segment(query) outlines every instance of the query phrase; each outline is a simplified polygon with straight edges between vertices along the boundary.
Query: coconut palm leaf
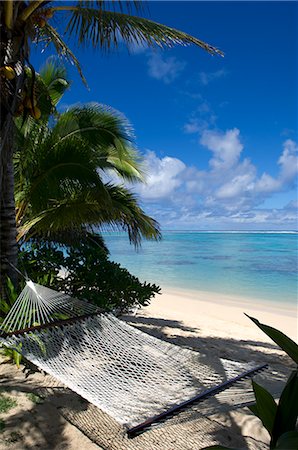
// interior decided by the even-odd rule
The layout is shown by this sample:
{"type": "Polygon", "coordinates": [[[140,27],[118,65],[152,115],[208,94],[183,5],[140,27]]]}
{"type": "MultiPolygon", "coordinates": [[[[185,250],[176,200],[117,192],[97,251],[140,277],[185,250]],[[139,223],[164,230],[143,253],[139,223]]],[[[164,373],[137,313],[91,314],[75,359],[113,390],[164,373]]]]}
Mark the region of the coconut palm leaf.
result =
{"type": "Polygon", "coordinates": [[[133,181],[142,179],[142,173],[140,169],[140,157],[131,145],[132,133],[127,123],[120,115],[112,114],[110,109],[103,106],[104,105],[95,105],[78,108],[74,108],[60,115],[52,129],[45,128],[41,134],[38,125],[31,127],[31,135],[20,136],[19,146],[26,149],[28,156],[24,158],[16,156],[16,179],[18,196],[16,201],[20,201],[20,191],[23,193],[23,198],[29,199],[34,210],[44,209],[48,201],[47,193],[51,192],[52,198],[60,198],[64,196],[67,189],[72,190],[73,185],[96,185],[105,199],[105,194],[99,172],[112,170],[121,177],[133,181]],[[30,181],[25,189],[22,173],[30,181]],[[121,151],[118,149],[121,142],[121,151]],[[21,190],[20,183],[24,185],[21,190]]]}
{"type": "Polygon", "coordinates": [[[120,158],[116,149],[110,148],[105,163],[105,167],[101,170],[112,170],[118,174],[121,178],[130,182],[141,182],[145,181],[145,171],[142,158],[140,156],[132,146],[129,150],[128,157],[124,158],[120,158]]]}
{"type": "Polygon", "coordinates": [[[61,116],[53,129],[53,135],[55,138],[59,135],[59,139],[64,141],[73,138],[78,139],[82,138],[91,145],[94,146],[94,142],[100,139],[100,144],[104,147],[111,145],[118,150],[118,156],[125,155],[127,150],[125,143],[132,142],[134,138],[131,127],[125,117],[108,106],[94,103],[82,106],[72,107],[61,116]]]}
{"type": "MultiPolygon", "coordinates": [[[[77,68],[81,78],[86,87],[88,86],[86,79],[83,74],[80,63],[72,51],[64,41],[59,33],[48,23],[46,23],[42,30],[39,30],[40,36],[44,40],[46,41],[47,45],[53,44],[56,50],[58,56],[60,56],[64,58],[77,68]]],[[[37,38],[37,44],[41,40],[37,38]]]]}
{"type": "Polygon", "coordinates": [[[81,7],[93,7],[95,6],[99,8],[99,10],[109,10],[118,8],[122,11],[125,10],[129,12],[134,10],[142,12],[146,7],[146,2],[138,0],[130,0],[126,1],[118,0],[120,1],[112,0],[113,1],[105,0],[79,0],[78,2],[81,7]]]}
{"type": "Polygon", "coordinates": [[[74,189],[81,189],[88,186],[96,187],[101,196],[102,202],[105,205],[109,199],[105,191],[104,185],[100,177],[96,166],[89,158],[90,152],[86,146],[79,147],[78,142],[72,142],[62,143],[56,151],[50,151],[47,147],[48,139],[34,153],[34,161],[28,170],[26,175],[20,179],[16,179],[16,185],[19,186],[22,182],[24,192],[23,196],[30,205],[32,213],[35,213],[46,208],[51,199],[61,199],[68,195],[71,195],[74,189]],[[24,183],[24,177],[27,183],[24,183]]]}
{"type": "Polygon", "coordinates": [[[160,240],[160,234],[158,225],[156,221],[146,215],[144,211],[139,207],[137,200],[132,193],[123,187],[106,184],[105,188],[110,197],[110,203],[109,208],[105,206],[97,189],[74,192],[73,195],[63,199],[61,201],[53,200],[51,207],[26,221],[19,229],[19,240],[25,236],[27,240],[38,236],[43,238],[57,240],[61,242],[61,237],[70,230],[77,236],[84,235],[86,231],[93,231],[95,228],[106,229],[108,223],[109,229],[122,230],[126,231],[130,239],[136,246],[140,244],[142,238],[160,240]]]}
{"type": "MultiPolygon", "coordinates": [[[[18,129],[17,148],[26,149],[25,153],[20,151],[15,153],[15,176],[18,235],[18,240],[27,240],[40,238],[66,244],[77,242],[96,228],[110,227],[127,231],[131,242],[138,246],[143,237],[150,239],[157,239],[161,236],[157,223],[145,214],[139,206],[136,198],[125,188],[107,183],[106,179],[113,179],[135,181],[143,181],[142,160],[134,145],[133,131],[127,119],[111,108],[96,103],[83,106],[76,106],[57,116],[50,123],[31,121],[18,129]]],[[[44,86],[54,87],[52,92],[55,100],[59,98],[68,84],[57,90],[55,86],[56,80],[65,76],[65,72],[54,66],[50,66],[49,70],[42,70],[39,77],[45,76],[44,86]]]]}
{"type": "Polygon", "coordinates": [[[46,89],[47,93],[51,98],[52,104],[56,106],[61,98],[65,92],[70,86],[70,82],[67,78],[67,72],[65,66],[56,58],[50,57],[42,67],[40,71],[40,75],[37,79],[43,83],[46,89]]]}
{"type": "MultiPolygon", "coordinates": [[[[45,132],[44,128],[51,114],[57,114],[56,106],[62,96],[71,84],[68,82],[65,66],[60,63],[56,58],[49,58],[41,69],[41,73],[35,73],[33,74],[31,69],[27,67],[25,69],[26,78],[25,87],[22,97],[22,102],[20,106],[23,108],[23,114],[15,119],[17,126],[17,130],[21,130],[21,132],[24,137],[30,133],[34,133],[34,128],[38,130],[41,135],[45,132]],[[37,102],[33,105],[37,105],[41,112],[41,116],[38,122],[39,127],[38,129],[36,121],[31,114],[26,113],[28,106],[32,104],[32,101],[37,102]]],[[[20,133],[17,140],[18,148],[22,148],[22,143],[19,141],[20,133]]]]}
{"type": "Polygon", "coordinates": [[[56,11],[63,10],[70,10],[70,17],[66,29],[66,34],[70,37],[75,38],[80,45],[87,45],[91,44],[94,47],[99,47],[104,50],[108,50],[113,46],[117,47],[119,42],[123,42],[129,46],[134,43],[142,46],[151,47],[155,46],[164,47],[172,47],[175,45],[188,45],[193,44],[198,46],[212,54],[218,54],[223,56],[223,53],[215,47],[206,43],[201,40],[183,32],[147,19],[114,11],[108,11],[96,8],[85,7],[80,6],[56,7],[52,9],[56,11]]]}

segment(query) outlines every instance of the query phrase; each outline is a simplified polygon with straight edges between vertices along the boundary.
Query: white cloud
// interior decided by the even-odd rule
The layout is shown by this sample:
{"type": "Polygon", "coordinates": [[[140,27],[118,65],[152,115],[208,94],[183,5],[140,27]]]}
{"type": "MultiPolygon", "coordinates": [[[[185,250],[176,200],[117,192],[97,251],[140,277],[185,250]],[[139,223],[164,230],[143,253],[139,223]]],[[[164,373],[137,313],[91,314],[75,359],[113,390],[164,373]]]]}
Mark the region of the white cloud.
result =
{"type": "Polygon", "coordinates": [[[223,133],[207,130],[204,131],[200,140],[201,144],[206,147],[213,152],[213,156],[209,163],[212,168],[216,170],[223,170],[231,168],[238,160],[243,148],[239,138],[240,132],[236,127],[223,133]]]}
{"type": "Polygon", "coordinates": [[[298,167],[298,148],[296,143],[292,140],[289,139],[284,142],[283,147],[283,151],[279,159],[278,158],[278,163],[280,170],[277,178],[274,178],[267,173],[263,173],[259,180],[256,183],[256,191],[262,193],[271,193],[281,191],[293,184],[297,181],[298,167]]]}
{"type": "Polygon", "coordinates": [[[224,69],[220,69],[220,70],[213,72],[205,72],[203,71],[199,73],[199,80],[201,84],[205,86],[209,84],[211,82],[215,80],[223,77],[227,75],[227,71],[224,69]]]}
{"type": "Polygon", "coordinates": [[[184,69],[186,65],[185,61],[180,61],[173,57],[167,57],[163,56],[159,53],[152,53],[149,58],[147,63],[148,65],[148,72],[150,76],[154,78],[162,81],[167,84],[173,82],[181,73],[184,69]]]}
{"type": "Polygon", "coordinates": [[[189,134],[198,133],[200,130],[201,132],[201,121],[195,118],[191,118],[183,127],[184,132],[189,134]]]}
{"type": "Polygon", "coordinates": [[[267,173],[263,173],[259,180],[257,180],[255,184],[255,188],[256,192],[263,193],[273,193],[274,191],[278,191],[281,187],[281,185],[280,180],[274,178],[268,174],[267,173]]]}
{"type": "Polygon", "coordinates": [[[146,180],[146,184],[137,185],[136,190],[144,200],[148,200],[150,201],[158,199],[159,200],[170,197],[182,184],[183,180],[180,176],[183,171],[185,170],[186,166],[181,160],[167,156],[163,158],[159,159],[153,151],[148,151],[146,157],[146,171],[148,175],[146,180]]]}
{"type": "Polygon", "coordinates": [[[148,152],[146,158],[148,173],[147,185],[138,185],[136,189],[142,200],[150,206],[150,213],[159,220],[163,226],[191,228],[201,228],[225,229],[257,226],[282,229],[283,225],[289,228],[297,228],[297,202],[292,202],[281,209],[269,209],[261,208],[265,200],[271,198],[275,193],[291,191],[296,183],[297,165],[297,146],[294,141],[286,140],[283,145],[283,150],[277,162],[279,172],[275,177],[265,172],[259,177],[256,166],[247,158],[243,157],[244,149],[240,136],[240,131],[236,128],[223,132],[211,130],[204,130],[200,142],[210,151],[209,168],[204,170],[194,166],[188,166],[180,159],[167,156],[160,158],[153,152],[148,152]]]}
{"type": "Polygon", "coordinates": [[[298,172],[298,146],[292,139],[288,139],[284,142],[283,147],[284,149],[282,154],[278,161],[281,168],[280,178],[282,182],[290,181],[295,177],[298,172]]]}
{"type": "Polygon", "coordinates": [[[253,189],[253,173],[246,173],[234,177],[231,181],[221,186],[216,193],[216,197],[219,199],[233,199],[240,196],[245,192],[251,192],[253,189]]]}
{"type": "Polygon", "coordinates": [[[202,134],[204,130],[206,130],[215,125],[217,118],[212,109],[209,103],[200,96],[196,109],[192,113],[190,117],[183,127],[183,131],[188,134],[202,134]]]}

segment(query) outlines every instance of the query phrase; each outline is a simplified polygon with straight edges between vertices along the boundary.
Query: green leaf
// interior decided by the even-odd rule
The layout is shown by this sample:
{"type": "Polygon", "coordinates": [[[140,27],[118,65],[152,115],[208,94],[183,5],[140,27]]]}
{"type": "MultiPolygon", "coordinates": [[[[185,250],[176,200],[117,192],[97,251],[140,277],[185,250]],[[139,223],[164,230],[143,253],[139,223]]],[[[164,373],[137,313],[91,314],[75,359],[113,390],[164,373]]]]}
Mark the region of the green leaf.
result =
{"type": "Polygon", "coordinates": [[[294,341],[284,334],[278,330],[274,328],[261,323],[256,319],[246,314],[244,314],[248,317],[266,334],[283,350],[291,357],[296,364],[298,364],[298,345],[294,341]]]}
{"type": "Polygon", "coordinates": [[[61,36],[56,29],[49,25],[47,22],[43,29],[43,33],[49,40],[54,45],[58,55],[63,57],[76,67],[84,84],[88,88],[87,82],[83,74],[79,61],[67,45],[63,40],[61,36]]]}
{"type": "Polygon", "coordinates": [[[13,351],[13,359],[18,369],[20,367],[20,363],[21,363],[22,356],[18,351],[14,350],[13,351]]]}
{"type": "Polygon", "coordinates": [[[275,448],[279,450],[297,450],[298,446],[298,432],[296,431],[290,431],[292,432],[283,433],[285,434],[281,435],[277,442],[277,444],[275,448]]]}
{"type": "Polygon", "coordinates": [[[248,407],[253,414],[258,417],[259,417],[259,415],[258,408],[256,404],[255,404],[248,406],[248,407]]]}
{"type": "Polygon", "coordinates": [[[134,43],[140,46],[150,48],[156,46],[161,48],[172,47],[175,45],[180,45],[184,46],[192,44],[200,47],[211,54],[223,56],[223,52],[213,46],[206,43],[201,40],[181,31],[153,21],[141,17],[124,14],[122,12],[98,10],[97,8],[84,7],[74,7],[66,28],[65,35],[77,41],[77,46],[91,45],[95,48],[100,48],[106,51],[118,46],[120,41],[129,47],[134,43]]]}
{"type": "Polygon", "coordinates": [[[278,440],[280,436],[287,432],[294,431],[296,425],[298,414],[298,369],[292,372],[285,387],[282,392],[277,409],[273,428],[272,437],[272,444],[274,445],[278,440]]]}
{"type": "Polygon", "coordinates": [[[257,417],[259,417],[263,424],[265,428],[266,428],[270,435],[272,435],[273,426],[277,409],[277,405],[274,400],[272,396],[268,391],[258,384],[252,380],[253,389],[255,394],[256,401],[256,405],[255,412],[253,411],[257,417]]]}
{"type": "Polygon", "coordinates": [[[7,277],[7,285],[9,298],[11,303],[13,303],[16,299],[18,295],[14,286],[14,285],[9,277],[7,277]]]}

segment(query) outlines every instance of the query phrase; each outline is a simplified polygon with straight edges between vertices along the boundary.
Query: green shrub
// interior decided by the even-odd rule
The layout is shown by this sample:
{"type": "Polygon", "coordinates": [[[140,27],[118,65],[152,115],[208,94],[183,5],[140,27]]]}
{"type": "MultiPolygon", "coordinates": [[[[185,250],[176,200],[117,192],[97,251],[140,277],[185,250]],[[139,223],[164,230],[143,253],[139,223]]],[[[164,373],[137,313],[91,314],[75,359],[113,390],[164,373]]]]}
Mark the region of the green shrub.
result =
{"type": "Polygon", "coordinates": [[[55,288],[60,279],[59,273],[65,261],[64,251],[58,246],[54,246],[42,241],[38,242],[32,242],[21,248],[19,252],[19,266],[20,270],[35,282],[51,287],[55,288]]]}
{"type": "MultiPolygon", "coordinates": [[[[0,299],[0,325],[1,325],[5,317],[11,308],[15,301],[17,297],[17,291],[13,285],[10,279],[8,277],[6,287],[6,293],[7,291],[6,299],[0,299]]],[[[14,350],[4,346],[0,348],[1,353],[16,364],[19,369],[21,361],[22,357],[21,354],[14,350]]]]}
{"type": "Polygon", "coordinates": [[[106,310],[113,310],[120,313],[127,312],[134,307],[147,306],[153,297],[160,292],[160,288],[154,284],[140,282],[138,278],[132,275],[120,265],[109,260],[106,249],[94,242],[82,242],[79,247],[58,248],[41,242],[32,244],[20,252],[20,265],[32,280],[65,292],[74,297],[84,299],[96,304],[106,310]],[[59,275],[62,267],[67,273],[65,279],[59,275]]]}
{"type": "Polygon", "coordinates": [[[13,285],[13,284],[9,278],[7,278],[6,285],[6,299],[0,299],[0,324],[1,324],[14,303],[17,297],[18,296],[17,291],[13,285]]]}

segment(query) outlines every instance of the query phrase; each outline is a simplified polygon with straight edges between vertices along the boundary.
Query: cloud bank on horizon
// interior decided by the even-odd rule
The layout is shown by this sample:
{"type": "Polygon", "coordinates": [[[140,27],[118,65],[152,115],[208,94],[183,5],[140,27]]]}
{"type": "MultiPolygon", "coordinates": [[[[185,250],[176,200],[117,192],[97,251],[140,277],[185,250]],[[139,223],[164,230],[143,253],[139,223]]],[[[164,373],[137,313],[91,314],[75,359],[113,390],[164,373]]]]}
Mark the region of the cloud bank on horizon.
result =
{"type": "Polygon", "coordinates": [[[278,169],[277,175],[273,176],[266,172],[258,175],[258,169],[249,158],[245,157],[245,150],[242,143],[239,129],[235,128],[224,131],[205,129],[200,135],[198,144],[204,147],[210,152],[210,156],[207,170],[194,166],[186,165],[181,159],[170,156],[159,157],[154,151],[147,151],[145,158],[147,177],[146,184],[134,186],[133,190],[138,194],[147,211],[159,221],[164,229],[248,229],[297,230],[297,198],[289,202],[282,208],[265,208],[264,203],[275,195],[295,189],[297,185],[298,163],[298,145],[291,139],[285,139],[279,158],[276,162],[278,169]]]}

